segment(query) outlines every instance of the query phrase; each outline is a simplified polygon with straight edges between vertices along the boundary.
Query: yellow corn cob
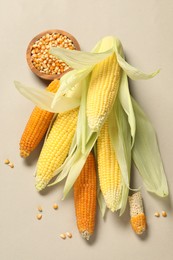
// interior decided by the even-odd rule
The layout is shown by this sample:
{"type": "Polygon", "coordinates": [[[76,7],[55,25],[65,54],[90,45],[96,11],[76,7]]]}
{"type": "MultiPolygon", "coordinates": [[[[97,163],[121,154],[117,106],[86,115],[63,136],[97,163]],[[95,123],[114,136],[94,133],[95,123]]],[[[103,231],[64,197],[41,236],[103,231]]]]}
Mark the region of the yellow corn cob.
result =
{"type": "Polygon", "coordinates": [[[87,115],[89,127],[94,131],[98,131],[103,123],[106,119],[112,107],[116,97],[118,90],[120,78],[120,72],[121,70],[116,58],[115,54],[113,54],[95,66],[92,72],[87,97],[87,115]]]}
{"type": "Polygon", "coordinates": [[[74,197],[76,216],[77,223],[78,229],[81,234],[83,238],[89,240],[90,236],[93,234],[95,225],[96,205],[96,174],[95,163],[94,154],[90,153],[84,166],[81,172],[74,185],[74,197]]]}
{"type": "Polygon", "coordinates": [[[49,182],[53,177],[53,172],[57,169],[62,165],[68,154],[76,128],[78,113],[79,109],[78,108],[62,113],[58,114],[58,115],[54,122],[47,139],[43,147],[37,163],[36,180],[36,188],[37,190],[41,190],[45,188],[49,182]]]}
{"type": "MultiPolygon", "coordinates": [[[[50,112],[41,109],[37,107],[35,107],[32,112],[28,121],[25,128],[20,141],[20,155],[25,158],[30,155],[30,154],[37,146],[40,142],[44,136],[47,130],[52,119],[54,114],[50,112]]],[[[48,91],[55,93],[58,89],[60,85],[60,81],[56,79],[52,81],[46,89],[48,91]]]]}
{"type": "Polygon", "coordinates": [[[140,192],[136,192],[131,196],[129,196],[130,214],[131,218],[130,223],[131,221],[131,225],[136,234],[141,235],[146,229],[146,217],[144,213],[142,199],[141,193],[140,192]]]}
{"type": "Polygon", "coordinates": [[[99,136],[97,142],[97,148],[98,166],[98,170],[100,186],[103,195],[107,206],[112,212],[119,209],[119,203],[121,195],[122,190],[121,183],[121,179],[122,179],[119,165],[116,156],[116,154],[111,144],[111,142],[109,134],[108,121],[106,121],[102,128],[99,136]]]}

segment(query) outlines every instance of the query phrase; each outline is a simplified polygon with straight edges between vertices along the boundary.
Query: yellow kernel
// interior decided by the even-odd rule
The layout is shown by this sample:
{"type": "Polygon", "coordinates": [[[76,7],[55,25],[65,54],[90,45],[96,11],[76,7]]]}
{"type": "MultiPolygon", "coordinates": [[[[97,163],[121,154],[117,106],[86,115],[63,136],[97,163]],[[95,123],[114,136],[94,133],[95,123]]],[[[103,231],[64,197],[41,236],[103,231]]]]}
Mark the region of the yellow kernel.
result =
{"type": "Polygon", "coordinates": [[[40,220],[42,219],[42,214],[37,214],[37,219],[40,220]]]}
{"type": "Polygon", "coordinates": [[[58,205],[55,203],[54,205],[53,203],[53,208],[56,209],[58,209],[58,205]]]}
{"type": "Polygon", "coordinates": [[[40,212],[44,211],[43,210],[41,206],[38,206],[38,211],[40,212]]]}
{"type": "Polygon", "coordinates": [[[160,217],[160,213],[159,212],[155,212],[154,216],[156,217],[160,217]]]}
{"type": "Polygon", "coordinates": [[[163,217],[167,217],[167,215],[166,211],[162,211],[162,215],[163,217]]]}
{"type": "Polygon", "coordinates": [[[60,238],[65,239],[66,239],[66,235],[64,234],[60,234],[60,238]]]}
{"type": "Polygon", "coordinates": [[[68,232],[66,232],[66,234],[68,238],[72,238],[72,233],[68,232]]]}
{"type": "Polygon", "coordinates": [[[14,168],[14,164],[10,162],[8,165],[11,167],[9,168],[14,168]]]}
{"type": "Polygon", "coordinates": [[[10,162],[7,158],[4,162],[5,164],[9,164],[10,162]]]}

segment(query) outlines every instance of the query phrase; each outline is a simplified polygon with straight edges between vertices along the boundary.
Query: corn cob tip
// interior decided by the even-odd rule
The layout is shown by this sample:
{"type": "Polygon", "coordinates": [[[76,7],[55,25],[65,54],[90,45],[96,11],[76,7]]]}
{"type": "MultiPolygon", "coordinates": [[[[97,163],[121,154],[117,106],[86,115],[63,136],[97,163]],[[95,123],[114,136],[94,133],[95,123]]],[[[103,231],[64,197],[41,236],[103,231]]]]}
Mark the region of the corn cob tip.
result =
{"type": "Polygon", "coordinates": [[[81,236],[88,241],[89,241],[91,234],[86,230],[81,232],[81,236]]]}
{"type": "Polygon", "coordinates": [[[102,125],[105,118],[105,116],[100,116],[96,117],[88,117],[88,124],[90,128],[93,132],[98,132],[100,129],[102,125]]]}
{"type": "Polygon", "coordinates": [[[29,156],[31,154],[29,152],[22,150],[20,150],[20,156],[23,158],[25,158],[29,156]]]}
{"type": "Polygon", "coordinates": [[[48,183],[44,180],[40,178],[39,179],[37,175],[36,177],[36,180],[35,187],[37,191],[40,191],[44,189],[44,187],[45,189],[48,183]]]}
{"type": "Polygon", "coordinates": [[[140,214],[131,218],[130,223],[131,221],[131,225],[133,229],[137,235],[141,235],[145,232],[146,228],[146,217],[144,213],[143,213],[141,214],[140,214]]]}
{"type": "Polygon", "coordinates": [[[108,208],[113,212],[114,212],[119,209],[119,203],[120,197],[120,193],[115,190],[110,190],[105,193],[107,194],[104,194],[105,204],[106,202],[107,208],[108,208]]]}

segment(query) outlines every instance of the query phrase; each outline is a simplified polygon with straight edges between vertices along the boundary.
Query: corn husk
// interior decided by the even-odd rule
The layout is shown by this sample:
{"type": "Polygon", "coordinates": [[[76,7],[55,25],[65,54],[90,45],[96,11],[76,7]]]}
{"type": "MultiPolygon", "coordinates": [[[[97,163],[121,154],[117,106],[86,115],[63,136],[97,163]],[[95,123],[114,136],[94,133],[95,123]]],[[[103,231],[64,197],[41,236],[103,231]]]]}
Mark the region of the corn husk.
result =
{"type": "MultiPolygon", "coordinates": [[[[116,153],[122,174],[122,193],[119,205],[120,215],[125,211],[130,184],[131,154],[138,169],[147,190],[163,197],[168,194],[168,190],[167,183],[154,131],[151,125],[143,112],[129,94],[128,77],[134,80],[144,80],[152,78],[160,71],[158,70],[149,74],[144,73],[127,63],[124,58],[123,48],[121,42],[115,37],[109,36],[100,40],[91,52],[84,52],[59,48],[51,48],[51,53],[64,61],[74,69],[66,74],[60,79],[60,88],[55,94],[42,90],[25,87],[22,83],[15,82],[16,87],[20,93],[29,99],[35,104],[42,108],[52,112],[58,113],[80,106],[79,115],[76,132],[69,154],[64,163],[60,168],[55,171],[54,176],[57,176],[56,180],[50,184],[50,186],[55,184],[66,178],[63,196],[65,198],[79,175],[82,168],[99,135],[100,129],[93,133],[89,127],[86,115],[86,109],[87,89],[89,85],[91,72],[94,66],[106,58],[114,52],[118,62],[122,70],[121,78],[118,95],[110,115],[109,123],[111,140],[116,153]]],[[[102,215],[105,214],[106,207],[100,191],[98,193],[102,215]]],[[[103,121],[105,121],[109,115],[106,115],[103,121]]]]}
{"type": "Polygon", "coordinates": [[[127,116],[122,107],[119,101],[119,99],[117,99],[110,116],[109,119],[109,129],[111,141],[114,149],[116,153],[117,159],[118,160],[122,175],[121,188],[122,191],[118,209],[120,209],[120,215],[122,215],[126,207],[128,197],[130,182],[131,157],[131,143],[130,126],[127,119],[127,116]]]}
{"type": "Polygon", "coordinates": [[[132,102],[135,114],[137,131],[136,130],[136,134],[134,146],[132,152],[133,159],[135,164],[138,169],[143,181],[146,189],[150,192],[154,193],[160,197],[164,197],[168,195],[168,187],[166,178],[159,150],[156,136],[155,131],[152,125],[147,117],[135,100],[132,97],[132,102]]]}

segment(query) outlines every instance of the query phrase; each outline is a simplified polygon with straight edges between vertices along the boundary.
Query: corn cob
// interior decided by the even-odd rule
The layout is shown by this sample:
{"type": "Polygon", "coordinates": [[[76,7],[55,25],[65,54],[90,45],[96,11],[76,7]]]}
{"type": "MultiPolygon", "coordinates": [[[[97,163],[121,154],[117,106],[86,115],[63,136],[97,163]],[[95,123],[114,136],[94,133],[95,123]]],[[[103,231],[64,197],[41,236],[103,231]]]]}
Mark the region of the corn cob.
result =
{"type": "Polygon", "coordinates": [[[74,185],[74,198],[76,215],[77,223],[78,228],[83,238],[89,240],[90,236],[93,234],[95,225],[96,205],[96,171],[95,167],[94,154],[90,153],[84,166],[79,176],[74,185]]]}
{"type": "MultiPolygon", "coordinates": [[[[35,107],[32,112],[28,121],[25,128],[20,141],[20,155],[25,158],[30,155],[30,154],[37,146],[40,142],[44,136],[49,126],[51,121],[54,114],[50,112],[41,109],[37,107],[35,107]]],[[[60,84],[58,79],[52,81],[46,89],[46,90],[55,93],[58,89],[60,84]]]]}
{"type": "Polygon", "coordinates": [[[41,190],[45,188],[49,182],[53,177],[53,175],[54,171],[60,167],[63,163],[67,156],[72,142],[73,137],[75,133],[79,109],[78,108],[62,113],[58,114],[58,115],[54,122],[47,139],[44,144],[38,160],[36,174],[36,188],[37,190],[41,190]]]}
{"type": "Polygon", "coordinates": [[[144,213],[142,199],[141,193],[140,192],[136,192],[131,196],[129,196],[130,214],[131,218],[130,223],[131,221],[131,225],[136,234],[140,235],[141,234],[146,230],[146,217],[144,213]]]}
{"type": "Polygon", "coordinates": [[[111,144],[109,133],[108,121],[106,121],[102,128],[99,136],[97,142],[97,148],[98,166],[98,170],[100,186],[101,190],[107,206],[112,212],[119,209],[119,204],[121,196],[122,188],[121,183],[121,179],[122,179],[119,165],[116,156],[116,154],[111,144]]]}
{"type": "Polygon", "coordinates": [[[120,78],[120,70],[121,70],[116,58],[115,54],[112,54],[112,55],[96,65],[93,70],[91,76],[87,97],[87,115],[89,127],[94,131],[98,131],[107,117],[112,107],[116,97],[118,90],[120,78]]]}

